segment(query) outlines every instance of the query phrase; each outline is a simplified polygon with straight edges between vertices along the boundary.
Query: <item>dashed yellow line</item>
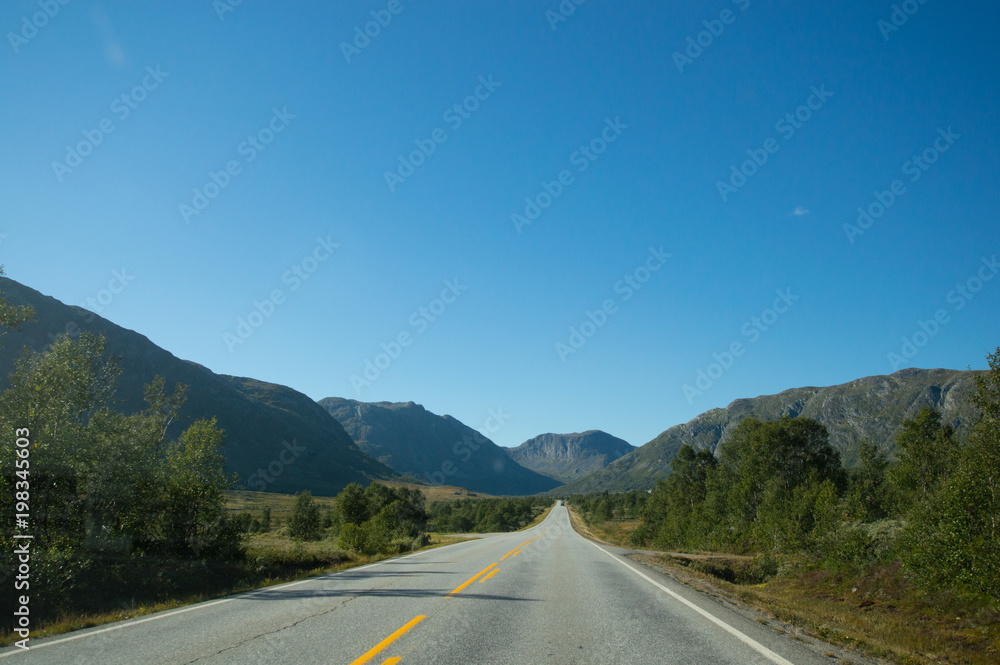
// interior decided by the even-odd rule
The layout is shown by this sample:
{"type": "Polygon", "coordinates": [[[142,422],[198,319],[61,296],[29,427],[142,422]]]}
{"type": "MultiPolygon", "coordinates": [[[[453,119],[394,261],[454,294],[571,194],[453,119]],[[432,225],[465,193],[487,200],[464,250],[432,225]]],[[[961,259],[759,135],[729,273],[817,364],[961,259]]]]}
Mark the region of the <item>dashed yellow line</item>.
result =
{"type": "Polygon", "coordinates": [[[458,593],[467,587],[474,582],[480,577],[489,571],[496,566],[498,566],[498,562],[495,562],[474,576],[451,592],[448,596],[452,596],[458,593]]]}
{"type": "Polygon", "coordinates": [[[495,574],[501,569],[497,568],[496,568],[493,570],[488,574],[479,580],[479,583],[483,583],[495,574]]]}
{"type": "MultiPolygon", "coordinates": [[[[351,665],[362,665],[372,659],[381,651],[416,625],[427,617],[424,615],[419,615],[386,638],[366,653],[351,663],[351,665]]],[[[399,658],[394,660],[390,657],[383,665],[387,664],[391,665],[399,662],[399,658]]]]}
{"type": "Polygon", "coordinates": [[[390,658],[385,660],[382,664],[383,665],[395,665],[401,661],[401,657],[392,657],[390,658]]]}

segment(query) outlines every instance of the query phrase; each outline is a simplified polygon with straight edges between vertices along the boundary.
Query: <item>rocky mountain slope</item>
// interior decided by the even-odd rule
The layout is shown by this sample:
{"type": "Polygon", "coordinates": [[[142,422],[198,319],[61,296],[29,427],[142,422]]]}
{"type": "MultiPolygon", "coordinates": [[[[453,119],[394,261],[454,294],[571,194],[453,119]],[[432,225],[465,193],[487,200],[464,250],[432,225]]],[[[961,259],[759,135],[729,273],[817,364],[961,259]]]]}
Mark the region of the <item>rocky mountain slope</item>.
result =
{"type": "Polygon", "coordinates": [[[348,483],[394,478],[398,475],[361,451],[335,419],[308,397],[288,387],[244,378],[216,374],[198,364],[177,358],[142,335],[119,326],[87,310],[67,305],[10,279],[0,277],[0,291],[12,305],[32,305],[36,312],[35,320],[0,338],[0,386],[6,385],[14,360],[25,346],[42,351],[59,332],[77,336],[83,331],[104,334],[109,353],[121,357],[122,371],[117,392],[121,410],[132,412],[143,409],[142,387],[157,375],[164,376],[168,392],[178,383],[188,385],[187,399],[174,435],[196,419],[215,417],[226,434],[226,470],[237,473],[240,485],[248,489],[291,493],[307,489],[318,495],[333,495],[348,483]]]}
{"type": "Polygon", "coordinates": [[[399,472],[431,484],[447,484],[496,495],[521,495],[542,492],[558,486],[560,482],[523,467],[509,457],[506,450],[450,415],[439,416],[412,402],[400,403],[381,402],[369,403],[334,397],[321,399],[318,403],[337,419],[365,452],[399,472]]]}
{"type": "Polygon", "coordinates": [[[583,433],[559,434],[548,433],[537,436],[508,451],[509,455],[522,466],[565,483],[577,480],[602,469],[615,460],[635,450],[635,447],[620,439],[600,430],[591,430],[583,433]]]}
{"type": "Polygon", "coordinates": [[[653,487],[656,481],[669,475],[670,463],[679,448],[686,443],[697,449],[716,450],[728,437],[741,419],[752,416],[762,420],[777,419],[784,415],[809,417],[825,424],[830,434],[831,444],[840,452],[845,466],[856,463],[858,447],[864,438],[893,453],[894,436],[902,420],[913,417],[922,407],[929,406],[941,411],[943,422],[951,423],[961,431],[973,414],[963,400],[974,390],[974,375],[978,372],[940,369],[903,369],[891,375],[866,377],[847,383],[823,388],[806,387],[787,390],[777,394],[736,400],[724,408],[712,409],[683,424],[669,428],[651,441],[592,475],[558,489],[559,493],[614,491],[653,487]]]}

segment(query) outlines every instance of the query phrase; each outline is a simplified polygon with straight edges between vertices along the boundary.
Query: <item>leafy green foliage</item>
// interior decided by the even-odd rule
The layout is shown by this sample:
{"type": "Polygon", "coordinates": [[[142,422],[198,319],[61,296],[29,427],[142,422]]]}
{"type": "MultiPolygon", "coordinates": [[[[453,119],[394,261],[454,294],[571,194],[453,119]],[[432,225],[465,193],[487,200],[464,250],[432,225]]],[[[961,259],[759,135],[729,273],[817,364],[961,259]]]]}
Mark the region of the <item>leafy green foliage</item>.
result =
{"type": "MultiPolygon", "coordinates": [[[[672,463],[673,473],[653,490],[645,504],[642,523],[632,535],[633,542],[663,548],[758,553],[760,561],[808,563],[854,574],[902,563],[909,578],[926,588],[1000,601],[1000,347],[989,358],[990,370],[977,378],[977,391],[968,401],[980,415],[964,441],[931,408],[901,422],[896,442],[900,460],[893,464],[876,445],[863,441],[857,466],[845,474],[821,424],[799,417],[761,423],[751,418],[743,419],[717,456],[682,445],[672,463]]],[[[587,519],[606,520],[609,506],[626,499],[606,494],[572,498],[576,507],[588,506],[587,519]]],[[[772,575],[779,567],[767,565],[772,575]]]]}
{"type": "Polygon", "coordinates": [[[553,503],[552,499],[536,497],[516,498],[464,499],[453,502],[436,502],[431,505],[429,530],[438,532],[457,533],[483,533],[515,531],[529,524],[541,510],[553,503]]]}
{"type": "Polygon", "coordinates": [[[654,543],[665,548],[717,549],[735,551],[757,550],[770,553],[822,549],[835,529],[839,498],[845,479],[838,455],[829,444],[825,427],[812,419],[786,417],[778,421],[761,422],[751,417],[741,421],[728,442],[721,447],[718,461],[708,450],[694,451],[689,445],[682,446],[672,464],[673,472],[667,480],[660,481],[649,497],[643,523],[633,536],[634,541],[654,543]]]}
{"type": "MultiPolygon", "coordinates": [[[[29,306],[17,306],[9,304],[5,298],[0,297],[0,336],[11,330],[15,330],[22,324],[33,319],[35,313],[33,308],[29,306]]],[[[0,265],[0,278],[4,275],[3,265],[0,265]]]]}
{"type": "MultiPolygon", "coordinates": [[[[160,378],[145,388],[146,410],[127,415],[112,408],[119,363],[106,355],[104,338],[83,332],[76,340],[61,336],[43,353],[24,352],[10,378],[10,388],[0,394],[0,435],[4,451],[0,464],[0,510],[12,517],[15,482],[25,480],[17,475],[12,448],[17,428],[30,430],[30,528],[39,566],[38,584],[51,584],[37,609],[40,614],[73,606],[95,595],[102,595],[111,578],[126,579],[148,576],[155,561],[202,561],[243,557],[246,525],[228,518],[223,510],[222,493],[233,480],[223,472],[223,434],[212,420],[198,420],[172,441],[166,434],[184,400],[182,387],[169,396],[160,378]],[[57,592],[73,590],[73,600],[57,592]]],[[[4,529],[0,542],[9,553],[11,529],[4,529]]]]}
{"type": "Polygon", "coordinates": [[[941,424],[940,414],[929,408],[924,408],[911,420],[904,421],[896,438],[896,443],[899,454],[899,462],[892,470],[894,485],[901,491],[906,502],[927,501],[933,493],[937,485],[955,465],[959,451],[959,442],[950,426],[941,424]]]}
{"type": "Polygon", "coordinates": [[[881,519],[888,515],[892,499],[892,489],[888,482],[887,471],[889,464],[888,457],[874,444],[864,440],[860,445],[859,463],[850,476],[850,488],[848,496],[848,510],[853,518],[862,522],[869,522],[881,519]]]}
{"type": "MultiPolygon", "coordinates": [[[[990,369],[986,376],[977,378],[977,390],[972,400],[981,413],[965,445],[943,451],[952,464],[945,466],[928,461],[921,465],[913,464],[916,470],[911,477],[905,476],[907,490],[916,487],[918,497],[926,489],[929,496],[912,510],[903,539],[902,558],[914,576],[929,586],[947,585],[982,594],[1000,602],[1000,347],[988,357],[990,369]]],[[[929,427],[920,443],[933,436],[933,440],[940,443],[945,439],[929,427]]]]}
{"type": "Polygon", "coordinates": [[[321,521],[320,508],[314,501],[310,491],[303,491],[297,495],[288,524],[288,534],[293,538],[303,540],[319,540],[321,535],[321,521]]]}
{"type": "Polygon", "coordinates": [[[341,546],[364,554],[386,553],[408,551],[426,527],[428,515],[425,509],[426,500],[420,489],[392,488],[380,483],[373,483],[363,490],[359,484],[350,484],[336,497],[334,507],[331,513],[331,530],[338,530],[341,546]]]}

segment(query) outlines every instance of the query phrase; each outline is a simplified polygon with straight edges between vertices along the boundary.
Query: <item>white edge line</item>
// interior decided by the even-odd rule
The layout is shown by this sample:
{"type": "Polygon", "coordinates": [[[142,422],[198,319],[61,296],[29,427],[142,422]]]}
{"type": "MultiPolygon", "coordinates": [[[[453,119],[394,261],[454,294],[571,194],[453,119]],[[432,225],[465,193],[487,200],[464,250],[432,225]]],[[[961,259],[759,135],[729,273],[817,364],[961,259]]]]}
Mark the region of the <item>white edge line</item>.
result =
{"type": "Polygon", "coordinates": [[[101,629],[78,633],[66,637],[44,642],[27,650],[13,650],[0,654],[0,659],[33,650],[64,643],[134,626],[144,623],[173,616],[195,610],[202,609],[216,605],[251,596],[262,592],[283,589],[350,572],[355,572],[390,562],[402,560],[426,554],[431,551],[438,551],[457,545],[464,544],[460,542],[445,546],[417,552],[400,557],[395,557],[357,567],[347,569],[280,585],[265,587],[228,597],[164,612],[156,613],[144,618],[123,622],[101,629]]]}
{"type": "Polygon", "coordinates": [[[672,597],[716,624],[758,652],[779,665],[795,665],[792,663],[719,618],[666,587],[624,561],[581,535],[577,534],[587,542],[615,561],[660,589],[672,597]]]}
{"type": "Polygon", "coordinates": [[[339,571],[279,585],[265,587],[245,592],[232,596],[189,606],[173,610],[155,613],[147,617],[119,623],[101,629],[78,633],[32,646],[26,651],[21,649],[0,653],[0,659],[19,654],[43,648],[134,626],[144,623],[173,616],[195,610],[201,609],[255,595],[263,592],[283,589],[347,573],[351,573],[392,562],[422,555],[432,551],[438,551],[461,543],[455,543],[445,546],[392,558],[339,571]]]}

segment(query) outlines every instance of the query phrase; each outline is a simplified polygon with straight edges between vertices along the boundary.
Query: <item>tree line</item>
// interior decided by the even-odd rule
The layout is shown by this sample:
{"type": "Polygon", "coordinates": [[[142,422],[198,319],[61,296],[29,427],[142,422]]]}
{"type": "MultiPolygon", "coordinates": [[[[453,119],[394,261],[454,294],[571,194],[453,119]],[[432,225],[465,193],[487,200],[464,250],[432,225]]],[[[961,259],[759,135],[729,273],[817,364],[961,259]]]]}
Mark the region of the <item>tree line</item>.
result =
{"type": "MultiPolygon", "coordinates": [[[[784,562],[803,561],[830,567],[866,567],[899,560],[910,577],[928,588],[942,586],[1000,602],[1000,348],[988,357],[990,370],[976,378],[976,389],[970,400],[980,416],[963,438],[932,409],[926,407],[902,424],[895,438],[897,460],[891,462],[886,452],[868,441],[861,444],[859,465],[845,470],[823,424],[800,417],[764,422],[749,417],[741,421],[716,454],[682,445],[671,464],[672,474],[650,493],[641,512],[641,524],[632,535],[633,543],[660,548],[761,554],[762,566],[772,575],[784,562]]],[[[597,497],[595,509],[603,516],[615,513],[614,502],[597,497]]],[[[618,499],[631,507],[632,499],[618,499]]]]}
{"type": "Polygon", "coordinates": [[[336,541],[342,549],[368,555],[401,553],[425,546],[429,541],[425,531],[428,519],[423,492],[415,488],[393,488],[374,481],[366,489],[356,483],[349,484],[335,497],[334,505],[324,513],[309,491],[298,493],[287,526],[287,534],[295,540],[314,541],[326,538],[336,541]]]}
{"type": "MultiPolygon", "coordinates": [[[[184,402],[185,386],[168,387],[160,376],[144,387],[145,409],[128,415],[117,408],[115,394],[122,363],[108,353],[104,336],[84,332],[75,337],[60,335],[44,351],[23,350],[0,397],[0,510],[5,527],[0,532],[0,583],[13,585],[15,532],[31,534],[30,585],[19,592],[31,597],[32,616],[38,621],[120,607],[126,598],[165,600],[204,592],[209,588],[231,588],[284,571],[279,557],[272,568],[262,569],[260,556],[248,557],[249,535],[272,530],[270,508],[258,515],[232,514],[225,509],[224,492],[234,486],[237,477],[224,471],[224,433],[213,419],[199,419],[178,432],[179,411],[184,402]],[[26,461],[16,462],[15,441],[22,431],[31,432],[26,461]],[[15,529],[19,501],[29,509],[25,526],[15,529]]],[[[363,555],[383,555],[409,551],[429,544],[428,529],[444,527],[453,509],[432,506],[429,512],[422,491],[373,483],[366,488],[351,483],[336,497],[333,508],[323,512],[307,491],[297,496],[285,533],[297,541],[331,538],[337,547],[363,555]]],[[[503,500],[481,510],[468,504],[457,511],[474,527],[500,531],[521,527],[532,513],[522,502],[503,500]]],[[[34,317],[32,308],[12,306],[0,295],[0,336],[34,317]]],[[[10,628],[15,594],[7,593],[0,600],[4,628],[10,628]]]]}
{"type": "Polygon", "coordinates": [[[432,504],[429,514],[430,519],[429,530],[448,533],[481,533],[514,531],[529,525],[543,509],[553,504],[553,499],[538,497],[521,497],[519,498],[497,498],[463,499],[452,502],[437,502],[432,504]]]}
{"type": "MultiPolygon", "coordinates": [[[[438,501],[426,508],[426,498],[421,490],[414,488],[393,488],[374,481],[366,489],[355,483],[348,485],[335,499],[332,507],[324,512],[308,491],[297,495],[287,527],[289,536],[302,540],[335,539],[341,548],[368,555],[402,553],[428,544],[428,532],[447,533],[478,533],[514,531],[528,525],[542,509],[552,504],[553,500],[536,497],[464,499],[452,502],[438,501]]],[[[250,520],[250,514],[245,514],[244,520],[250,520]]]]}

